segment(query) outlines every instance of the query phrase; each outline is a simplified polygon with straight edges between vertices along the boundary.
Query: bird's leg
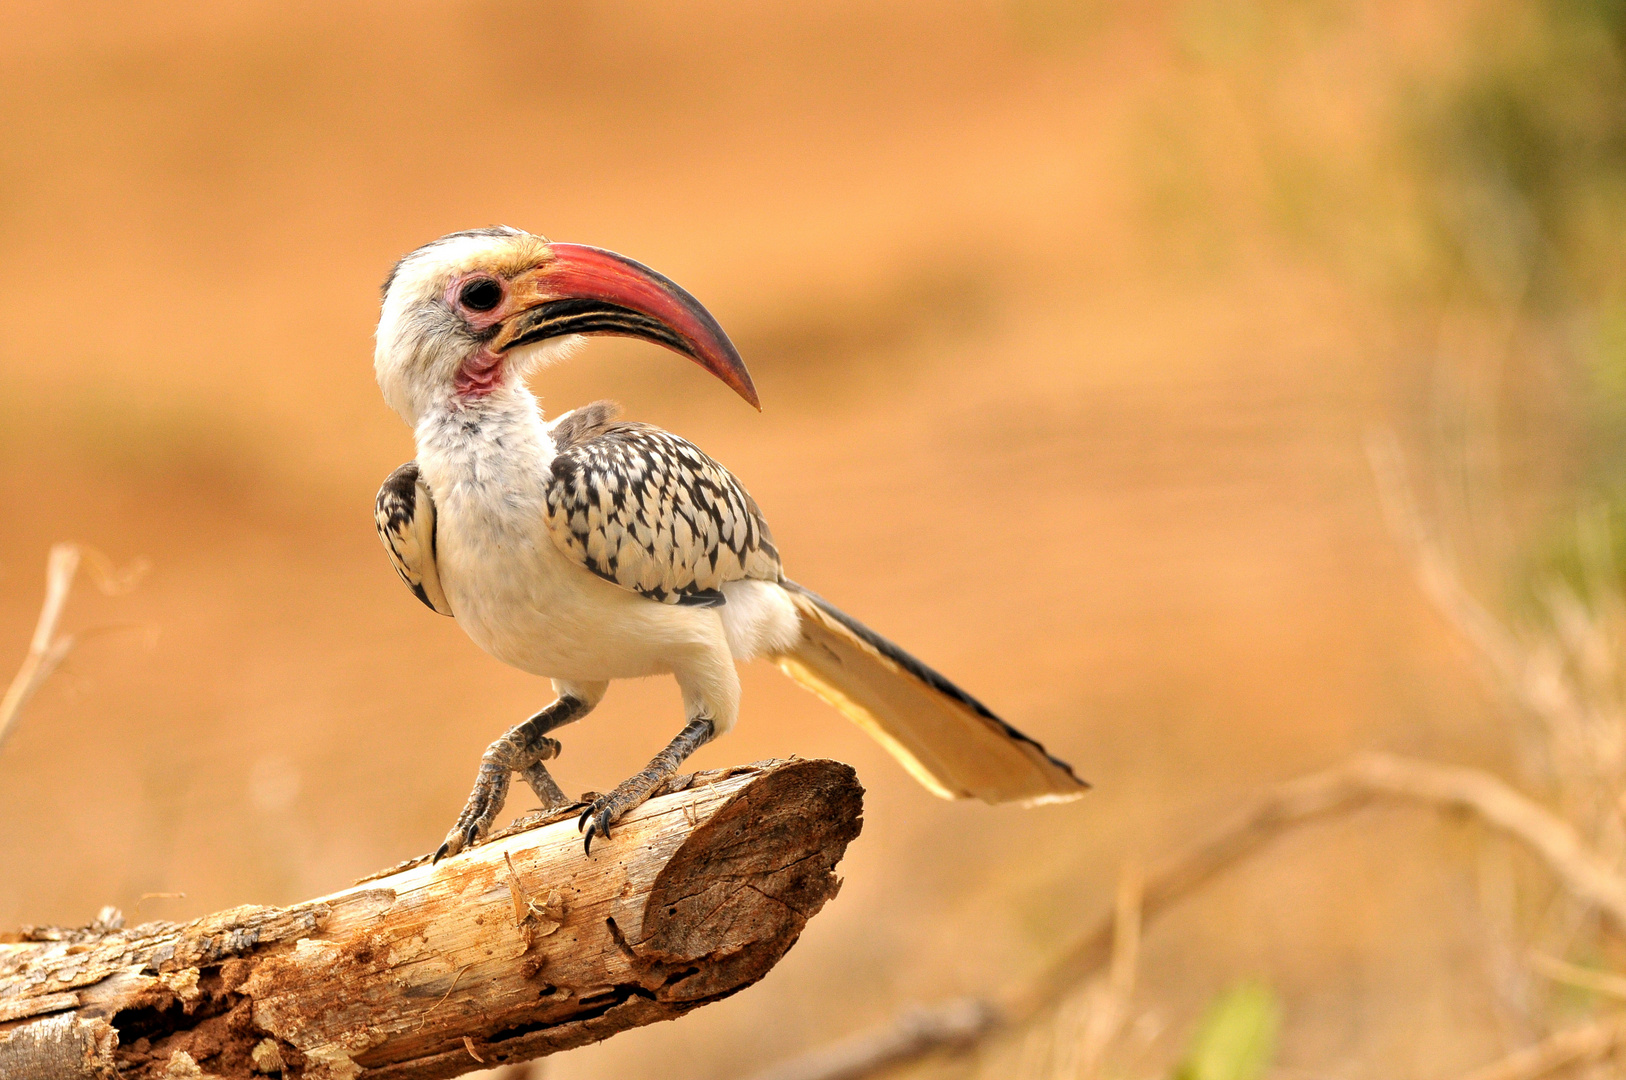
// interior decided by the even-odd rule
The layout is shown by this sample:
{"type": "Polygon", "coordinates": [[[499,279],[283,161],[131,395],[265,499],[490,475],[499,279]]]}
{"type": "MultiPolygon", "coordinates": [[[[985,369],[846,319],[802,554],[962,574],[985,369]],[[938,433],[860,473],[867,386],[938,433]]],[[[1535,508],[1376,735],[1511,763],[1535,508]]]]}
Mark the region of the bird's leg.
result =
{"type": "Polygon", "coordinates": [[[643,803],[658,784],[672,776],[687,757],[711,739],[714,733],[713,721],[704,715],[689,721],[685,728],[642,771],[619,784],[613,792],[596,798],[579,820],[578,826],[584,833],[584,850],[590,855],[591,842],[596,834],[610,839],[610,826],[627,812],[643,803]]]}
{"type": "Polygon", "coordinates": [[[512,773],[519,770],[547,809],[564,805],[571,801],[557,786],[543,763],[559,754],[561,747],[557,740],[547,737],[547,732],[580,718],[596,704],[563,692],[550,706],[514,727],[490,745],[484,754],[474,787],[459,818],[436,853],[433,861],[455,854],[484,836],[505,803],[512,773]]]}
{"type": "Polygon", "coordinates": [[[539,760],[531,765],[518,770],[538,797],[545,811],[569,805],[573,800],[559,788],[546,767],[543,761],[539,760]]]}

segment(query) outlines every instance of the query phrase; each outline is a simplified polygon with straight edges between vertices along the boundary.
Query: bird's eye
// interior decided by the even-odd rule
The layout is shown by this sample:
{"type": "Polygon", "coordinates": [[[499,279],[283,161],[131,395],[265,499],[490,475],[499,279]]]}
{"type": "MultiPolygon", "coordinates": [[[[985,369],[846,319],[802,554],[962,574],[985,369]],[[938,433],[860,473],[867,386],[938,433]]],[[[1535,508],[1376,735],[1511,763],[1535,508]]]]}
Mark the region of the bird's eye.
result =
{"type": "Polygon", "coordinates": [[[503,299],[503,289],[497,281],[489,278],[481,278],[469,282],[463,286],[458,295],[460,304],[467,309],[476,312],[487,312],[496,307],[503,299]]]}

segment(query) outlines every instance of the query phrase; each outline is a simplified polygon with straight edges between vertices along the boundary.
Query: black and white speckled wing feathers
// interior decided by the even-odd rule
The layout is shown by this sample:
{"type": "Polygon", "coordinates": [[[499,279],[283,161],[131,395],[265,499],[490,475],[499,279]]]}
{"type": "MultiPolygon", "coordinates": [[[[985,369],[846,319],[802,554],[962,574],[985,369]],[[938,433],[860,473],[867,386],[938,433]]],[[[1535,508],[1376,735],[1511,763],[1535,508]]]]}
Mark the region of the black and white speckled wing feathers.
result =
{"type": "Polygon", "coordinates": [[[436,560],[436,511],[432,496],[420,477],[416,461],[409,461],[392,472],[379,491],[375,505],[375,523],[381,540],[399,576],[418,599],[434,611],[449,616],[453,614],[440,584],[436,560]]]}
{"type": "Polygon", "coordinates": [[[649,425],[619,421],[615,404],[602,401],[563,415],[549,428],[557,448],[547,492],[547,528],[560,550],[597,575],[660,603],[711,606],[724,604],[722,584],[745,579],[777,581],[782,577],[779,557],[766,524],[752,498],[731,474],[686,440],[649,425]]]}

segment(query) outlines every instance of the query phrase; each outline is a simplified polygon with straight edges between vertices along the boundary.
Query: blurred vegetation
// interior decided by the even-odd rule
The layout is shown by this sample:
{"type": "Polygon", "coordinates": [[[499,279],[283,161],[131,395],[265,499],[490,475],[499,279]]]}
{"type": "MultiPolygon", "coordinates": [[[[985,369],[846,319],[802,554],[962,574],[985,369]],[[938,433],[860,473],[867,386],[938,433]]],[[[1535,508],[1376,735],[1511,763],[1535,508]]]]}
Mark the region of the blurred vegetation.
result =
{"type": "Polygon", "coordinates": [[[1576,466],[1575,514],[1565,516],[1553,533],[1539,540],[1524,577],[1526,595],[1554,570],[1585,596],[1601,583],[1586,567],[1585,546],[1598,544],[1599,526],[1618,566],[1626,562],[1626,268],[1621,245],[1626,236],[1626,4],[1615,0],[1552,0],[1488,9],[1455,80],[1411,96],[1419,177],[1428,198],[1421,204],[1444,257],[1436,284],[1440,300],[1474,305],[1508,325],[1508,348],[1534,354],[1534,362],[1555,362],[1580,390],[1574,405],[1587,432],[1576,466]]]}
{"type": "Polygon", "coordinates": [[[1220,270],[1257,227],[1346,279],[1360,282],[1399,324],[1418,328],[1410,347],[1435,349],[1440,376],[1427,422],[1439,437],[1430,451],[1446,505],[1436,508],[1470,559],[1486,559],[1490,587],[1511,581],[1511,601],[1528,612],[1554,572],[1587,596],[1578,520],[1605,521],[1616,565],[1626,565],[1626,66],[1626,1],[1555,0],[1477,5],[1447,55],[1418,59],[1347,6],[1254,0],[1191,0],[1183,9],[1180,38],[1195,79],[1218,78],[1256,156],[1256,178],[1236,180],[1234,140],[1211,138],[1212,116],[1152,110],[1142,155],[1147,216],[1154,228],[1180,228],[1197,264],[1220,270]],[[1379,94],[1352,107],[1372,121],[1340,136],[1341,116],[1306,128],[1301,117],[1307,94],[1338,101],[1328,86],[1352,63],[1389,69],[1379,94]],[[1504,452],[1506,442],[1551,459],[1533,467],[1546,478],[1545,507],[1531,518],[1477,530],[1462,523],[1484,513],[1505,516],[1504,490],[1529,487],[1504,452]],[[1495,529],[1512,529],[1512,543],[1475,551],[1495,529]],[[1253,196],[1228,202],[1252,209],[1226,211],[1226,183],[1253,196]]]}
{"type": "Polygon", "coordinates": [[[1174,1075],[1174,1080],[1258,1080],[1273,1062],[1280,1019],[1280,1007],[1277,997],[1268,986],[1256,981],[1245,981],[1219,994],[1205,1011],[1194,1035],[1174,1075]]]}
{"type": "Polygon", "coordinates": [[[1620,384],[1626,353],[1608,347],[1606,326],[1619,320],[1623,298],[1620,247],[1626,216],[1626,80],[1621,49],[1626,40],[1626,5],[1606,0],[1550,0],[1545,4],[1512,6],[1492,13],[1454,86],[1448,82],[1436,101],[1420,94],[1418,140],[1432,185],[1431,207],[1443,248],[1454,257],[1449,287],[1475,289],[1484,302],[1511,306],[1559,325],[1576,322],[1587,358],[1597,364],[1601,385],[1620,384]]]}
{"type": "MultiPolygon", "coordinates": [[[[1626,848],[1626,728],[1626,216],[1626,0],[1539,0],[1475,5],[1444,51],[1403,41],[1375,14],[1349,6],[1254,0],[1190,0],[1181,10],[1178,33],[1188,72],[1148,108],[1136,153],[1148,229],[1179,255],[1170,265],[1212,275],[1230,272],[1261,239],[1362,288],[1396,331],[1375,347],[1416,351],[1434,371],[1410,437],[1410,471],[1427,478],[1423,528],[1443,544],[1437,565],[1461,570],[1467,591],[1503,600],[1512,611],[1500,678],[1525,773],[1611,858],[1626,848]],[[1382,70],[1368,95],[1334,89],[1342,73],[1382,70]],[[1305,100],[1325,100],[1328,113],[1307,125],[1305,100]]],[[[1257,1076],[1270,1062],[1278,1015],[1268,989],[1244,985],[1212,1004],[1175,1075],[1181,1080],[1257,1076]]],[[[1606,952],[1619,968],[1620,955],[1589,915],[1527,880],[1512,935],[1590,964],[1606,952]]],[[[1514,979],[1508,997],[1521,1021],[1539,1029],[1560,1013],[1597,1008],[1568,990],[1514,979]]],[[[1473,608],[1461,625],[1496,617],[1473,608]]]]}

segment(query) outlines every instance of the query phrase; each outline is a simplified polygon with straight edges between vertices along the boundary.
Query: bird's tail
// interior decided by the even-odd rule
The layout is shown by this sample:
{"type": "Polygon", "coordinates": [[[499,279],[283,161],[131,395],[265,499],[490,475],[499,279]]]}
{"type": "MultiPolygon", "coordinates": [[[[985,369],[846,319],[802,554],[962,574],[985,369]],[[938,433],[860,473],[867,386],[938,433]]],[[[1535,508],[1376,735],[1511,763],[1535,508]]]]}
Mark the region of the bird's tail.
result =
{"type": "Polygon", "coordinates": [[[1028,804],[1067,801],[1081,796],[1089,785],[1075,776],[1069,765],[1049,755],[1041,745],[998,718],[982,704],[923,663],[814,594],[791,581],[781,581],[800,613],[802,637],[793,648],[772,658],[787,675],[853,720],[887,749],[923,785],[942,798],[978,798],[990,803],[1017,802],[1028,804]]]}

